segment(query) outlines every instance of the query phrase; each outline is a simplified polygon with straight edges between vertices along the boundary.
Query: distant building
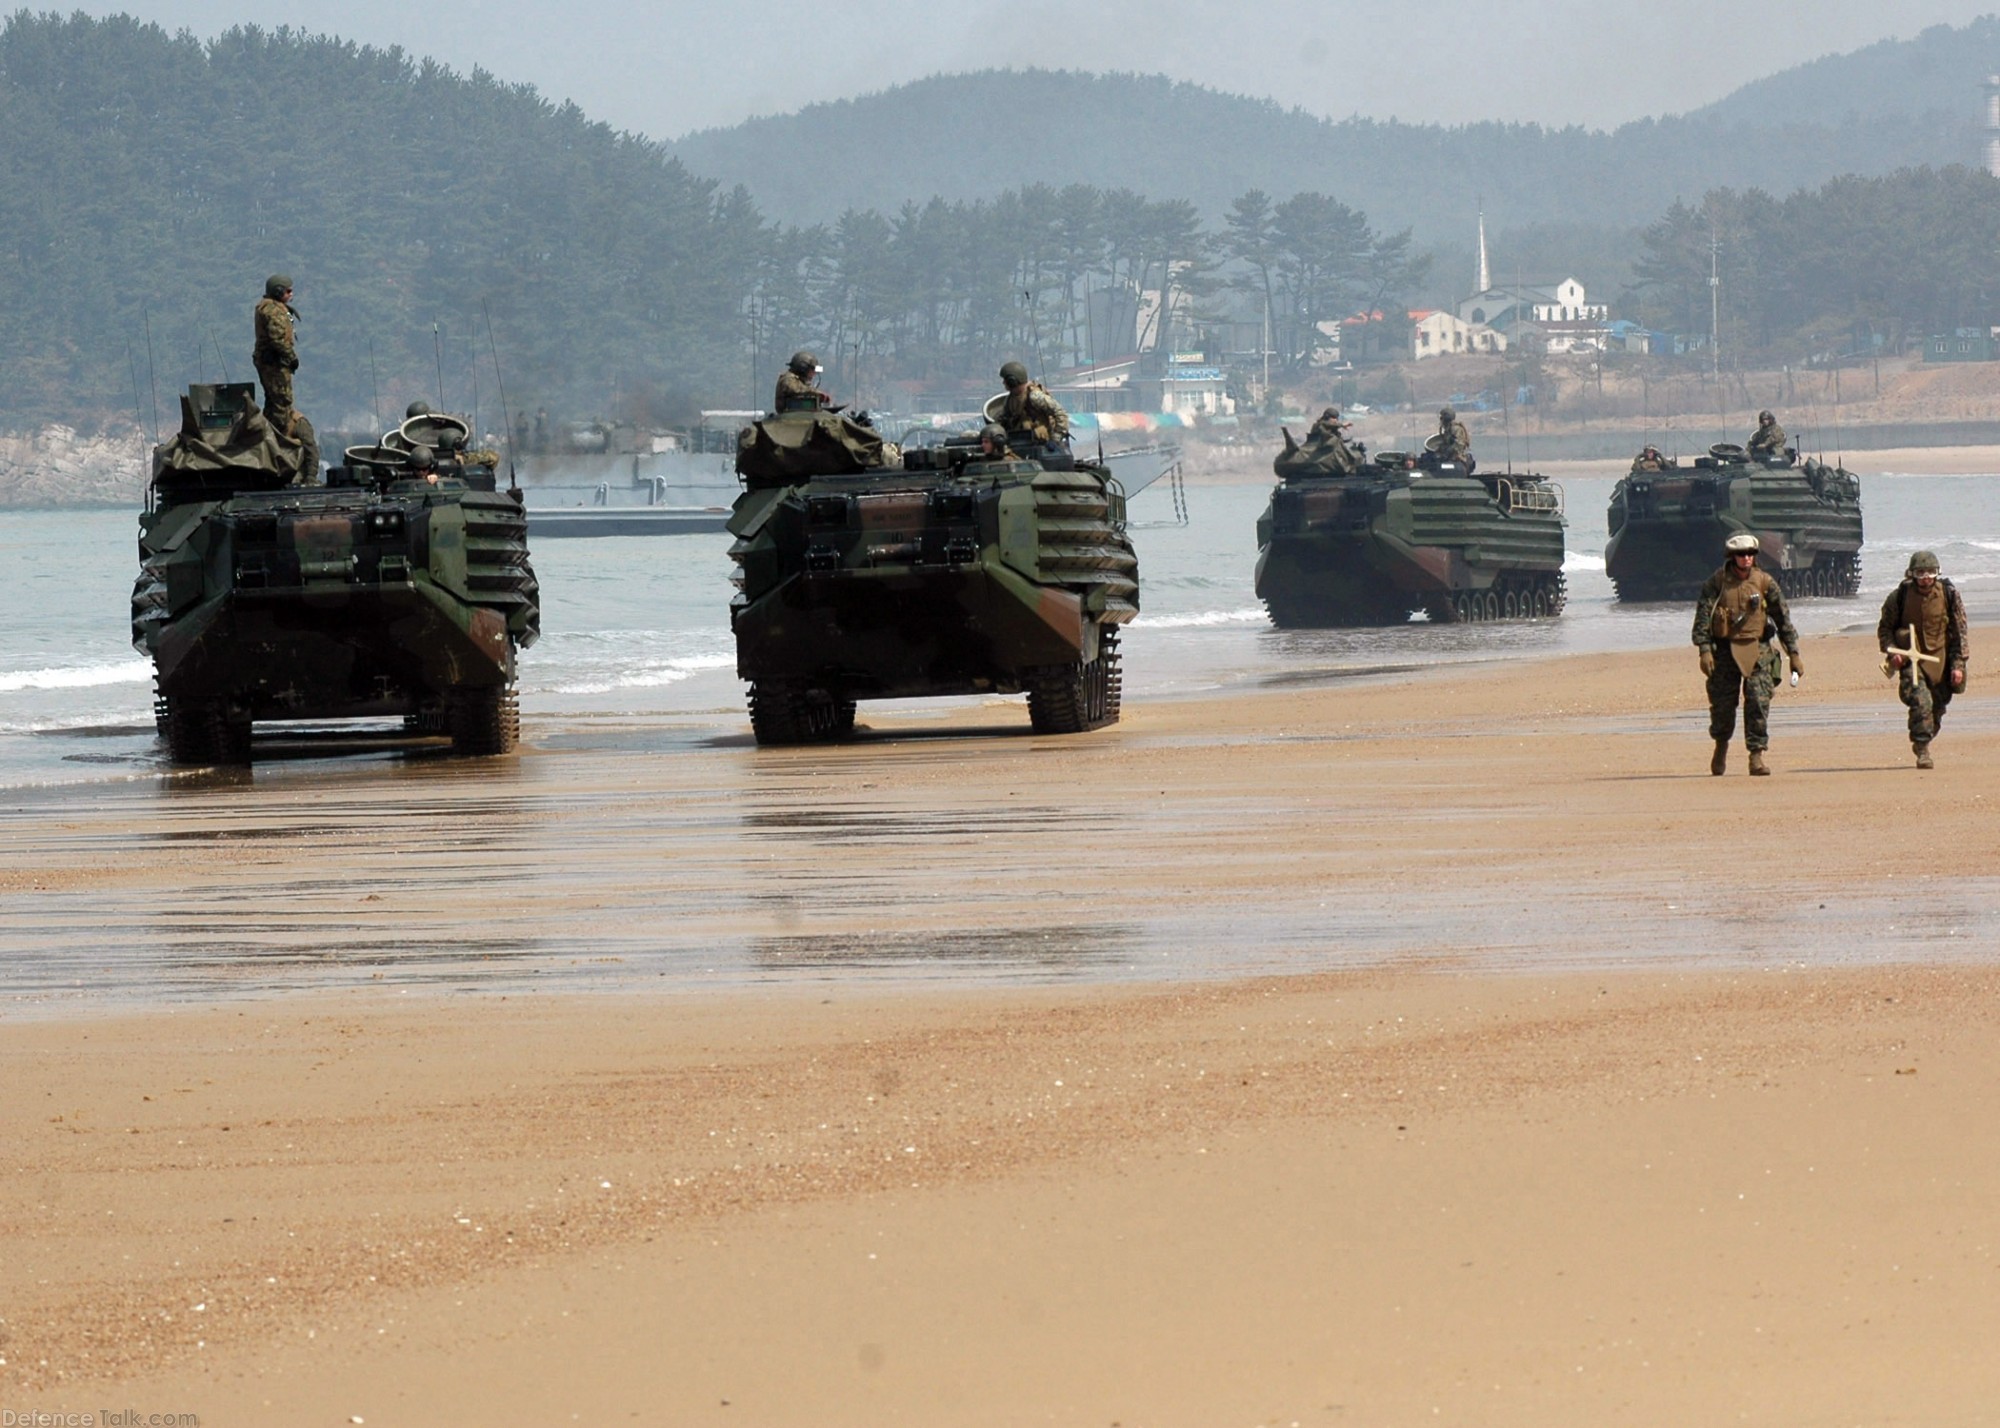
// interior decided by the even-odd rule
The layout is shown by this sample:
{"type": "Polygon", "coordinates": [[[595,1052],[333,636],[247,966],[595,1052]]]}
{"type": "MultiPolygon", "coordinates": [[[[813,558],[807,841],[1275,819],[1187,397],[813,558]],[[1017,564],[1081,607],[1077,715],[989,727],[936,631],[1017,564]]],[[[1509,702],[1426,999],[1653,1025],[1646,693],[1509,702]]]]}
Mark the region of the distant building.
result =
{"type": "Polygon", "coordinates": [[[1444,356],[1505,352],[1510,344],[1505,334],[1483,323],[1468,322],[1446,310],[1409,310],[1402,325],[1385,319],[1381,311],[1353,315],[1334,325],[1335,350],[1340,358],[1350,362],[1421,360],[1444,356]]]}
{"type": "Polygon", "coordinates": [[[1457,314],[1464,321],[1498,326],[1511,322],[1609,322],[1609,305],[1589,303],[1584,285],[1578,279],[1566,278],[1553,282],[1492,286],[1457,304],[1457,314]]]}
{"type": "Polygon", "coordinates": [[[1449,312],[1441,310],[1421,310],[1409,312],[1412,330],[1410,355],[1415,361],[1437,356],[1503,352],[1508,346],[1506,335],[1482,322],[1467,321],[1449,312]]]}
{"type": "Polygon", "coordinates": [[[1949,334],[1932,335],[1926,339],[1923,360],[1928,363],[1945,362],[1982,362],[1996,360],[1996,344],[1994,332],[1990,329],[1960,328],[1949,334]]]}

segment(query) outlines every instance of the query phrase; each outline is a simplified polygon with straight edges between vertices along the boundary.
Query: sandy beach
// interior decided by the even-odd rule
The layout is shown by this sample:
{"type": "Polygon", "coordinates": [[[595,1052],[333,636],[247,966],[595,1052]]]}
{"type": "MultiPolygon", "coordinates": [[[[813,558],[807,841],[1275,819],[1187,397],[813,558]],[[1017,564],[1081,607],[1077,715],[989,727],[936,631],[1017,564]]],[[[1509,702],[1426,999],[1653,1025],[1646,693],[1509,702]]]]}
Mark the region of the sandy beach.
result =
{"type": "Polygon", "coordinates": [[[1692,650],[1298,676],[1244,694],[1137,704],[1118,727],[1072,740],[1032,737],[1017,703],[965,704],[942,718],[863,706],[861,738],[833,750],[755,750],[739,716],[531,728],[523,757],[494,766],[293,764],[10,801],[0,851],[0,952],[76,992],[22,997],[1,1014],[0,1411],[198,1417],[199,1424],[713,1424],[1981,1424],[2000,1402],[2000,1145],[1990,1125],[2000,1083],[2000,733],[1975,678],[1920,775],[1865,636],[1808,639],[1806,684],[1777,701],[1770,780],[1711,776],[1692,650]]]}

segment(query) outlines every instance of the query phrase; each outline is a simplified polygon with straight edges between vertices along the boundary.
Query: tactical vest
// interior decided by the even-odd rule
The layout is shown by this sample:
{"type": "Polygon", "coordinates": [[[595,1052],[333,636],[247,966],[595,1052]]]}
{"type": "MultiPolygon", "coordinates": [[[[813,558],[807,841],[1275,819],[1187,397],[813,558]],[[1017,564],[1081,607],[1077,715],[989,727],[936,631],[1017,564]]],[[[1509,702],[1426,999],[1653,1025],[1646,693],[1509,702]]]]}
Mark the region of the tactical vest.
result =
{"type": "Polygon", "coordinates": [[[1927,593],[1913,579],[1904,586],[1899,625],[1915,628],[1921,651],[1941,657],[1938,664],[1918,662],[1918,669],[1931,684],[1943,684],[1949,676],[1943,660],[1947,653],[1950,620],[1946,591],[1942,580],[1934,581],[1927,593]]]}
{"type": "Polygon", "coordinates": [[[1052,414],[1039,408],[1039,403],[1031,405],[1031,398],[1037,394],[1053,406],[1053,400],[1040,384],[1031,382],[1009,391],[1002,413],[1002,423],[1010,433],[1025,433],[1045,444],[1056,440],[1058,433],[1052,414]]]}
{"type": "Polygon", "coordinates": [[[1779,589],[1776,581],[1764,571],[1753,568],[1748,576],[1738,580],[1733,569],[1726,568],[1721,574],[1719,595],[1711,619],[1711,633],[1717,641],[1753,644],[1763,639],[1768,625],[1768,606],[1770,595],[1779,589]]]}

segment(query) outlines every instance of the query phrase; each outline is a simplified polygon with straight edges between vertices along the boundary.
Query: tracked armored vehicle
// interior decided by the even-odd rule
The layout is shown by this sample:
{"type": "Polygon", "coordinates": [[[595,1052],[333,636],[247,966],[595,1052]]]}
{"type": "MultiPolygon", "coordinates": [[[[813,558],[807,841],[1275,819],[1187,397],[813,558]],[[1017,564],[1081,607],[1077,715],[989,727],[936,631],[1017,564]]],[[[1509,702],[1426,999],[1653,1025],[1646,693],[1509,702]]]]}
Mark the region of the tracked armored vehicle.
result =
{"type": "Polygon", "coordinates": [[[1052,448],[990,450],[971,438],[904,452],[885,445],[864,426],[829,413],[790,412],[765,418],[744,431],[737,468],[745,484],[729,522],[737,590],[730,609],[740,677],[748,682],[752,732],[763,745],[829,740],[852,732],[858,700],[1026,692],[1032,728],[1041,733],[1075,733],[1117,722],[1121,708],[1118,627],[1138,613],[1137,561],[1125,529],[1124,494],[1104,469],[1052,448]]]}
{"type": "Polygon", "coordinates": [[[141,566],[132,597],[133,644],[156,664],[156,720],[175,764],[247,763],[256,721],[400,717],[413,733],[447,734],[462,755],[505,753],[516,743],[515,654],[539,634],[539,603],[519,494],[496,490],[492,466],[438,459],[420,440],[351,449],[322,485],[303,485],[296,445],[273,431],[257,411],[251,384],[190,387],[179,433],[157,449],[138,541],[141,566]]]}
{"type": "Polygon", "coordinates": [[[1606,570],[1621,601],[1692,600],[1718,563],[1717,553],[1731,534],[1748,531],[1761,541],[1760,563],[1790,596],[1851,596],[1859,590],[1863,527],[1858,477],[1840,467],[1809,458],[1799,464],[1791,451],[1782,456],[1751,456],[1740,446],[1720,443],[1688,464],[1628,474],[1615,485],[1609,504],[1606,570]]]}
{"type": "Polygon", "coordinates": [[[1399,624],[1421,610],[1434,621],[1480,621],[1559,616],[1566,601],[1562,489],[1530,473],[1472,474],[1459,462],[1397,452],[1364,453],[1352,471],[1337,471],[1297,458],[1291,445],[1274,465],[1280,480],[1257,526],[1259,553],[1254,586],[1274,625],[1287,629],[1399,624]]]}

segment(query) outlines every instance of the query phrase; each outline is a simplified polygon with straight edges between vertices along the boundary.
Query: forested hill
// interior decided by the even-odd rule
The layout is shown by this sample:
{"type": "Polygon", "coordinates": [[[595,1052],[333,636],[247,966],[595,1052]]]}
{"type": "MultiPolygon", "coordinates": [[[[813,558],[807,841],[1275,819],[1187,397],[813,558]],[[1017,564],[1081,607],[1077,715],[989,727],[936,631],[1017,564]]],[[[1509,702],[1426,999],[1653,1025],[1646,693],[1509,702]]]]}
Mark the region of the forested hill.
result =
{"type": "MultiPolygon", "coordinates": [[[[1717,185],[1785,192],[1847,172],[1878,175],[1905,166],[1979,161],[1982,102],[1977,83],[1925,91],[1934,103],[1861,114],[1842,89],[1800,103],[1790,87],[1689,116],[1631,123],[1612,132],[1493,122],[1452,128],[1358,119],[1336,121],[1155,76],[993,71],[922,79],[872,95],[686,136],[671,148],[695,173],[751,187],[768,213],[786,222],[825,221],[849,205],[892,211],[907,199],[980,197],[1028,183],[1122,185],[1156,196],[1186,197],[1213,217],[1247,187],[1287,193],[1307,189],[1336,193],[1390,229],[1413,225],[1421,242],[1464,240],[1480,195],[1491,223],[1515,227],[1552,220],[1622,228],[1717,185]]],[[[2000,32],[1982,22],[1965,42],[2000,72],[2000,32]]],[[[1491,75],[1413,75],[1411,110],[1420,112],[1426,84],[1491,82],[1491,75]]],[[[1644,82],[1622,74],[1602,77],[1605,84],[1644,82]]],[[[1898,84],[1911,82],[1907,66],[1888,72],[1898,84]]]]}
{"type": "MultiPolygon", "coordinates": [[[[1935,25],[1908,41],[1886,40],[1853,52],[1808,60],[1746,85],[1719,101],[1695,112],[1694,118],[1734,123],[1781,109],[1822,122],[1850,115],[1871,119],[1949,112],[1965,123],[1982,119],[1981,98],[1985,78],[2000,71],[2000,17],[1986,15],[1960,27],[1935,25]]],[[[1977,152],[1955,156],[1969,162],[1978,160],[1977,152]]]]}
{"type": "Polygon", "coordinates": [[[300,404],[323,423],[362,419],[443,387],[450,405],[472,404],[475,350],[484,412],[497,414],[487,307],[511,398],[523,405],[577,401],[599,411],[619,388],[672,395],[711,391],[740,366],[740,299],[769,230],[748,201],[695,178],[661,150],[480,72],[463,78],[432,61],[299,34],[238,29],[207,43],[121,17],[103,20],[18,13],[0,30],[0,260],[7,267],[0,311],[0,415],[15,420],[150,407],[149,337],[164,422],[184,381],[249,378],[250,312],[270,272],[292,275],[303,320],[300,404]]]}

